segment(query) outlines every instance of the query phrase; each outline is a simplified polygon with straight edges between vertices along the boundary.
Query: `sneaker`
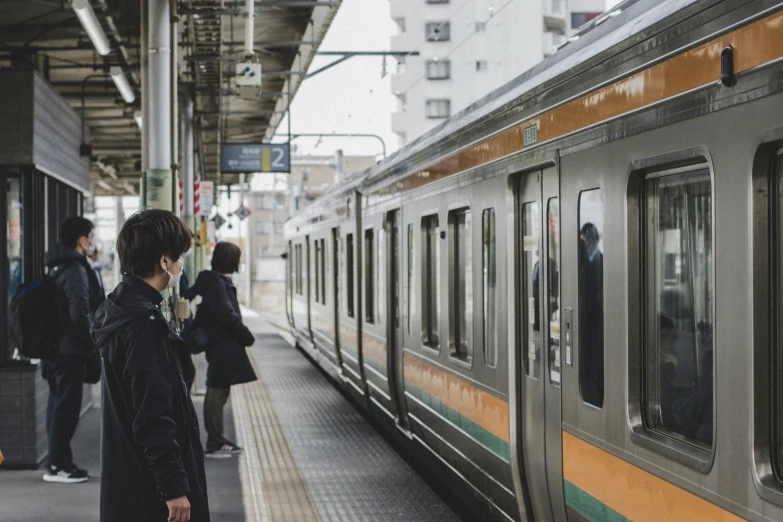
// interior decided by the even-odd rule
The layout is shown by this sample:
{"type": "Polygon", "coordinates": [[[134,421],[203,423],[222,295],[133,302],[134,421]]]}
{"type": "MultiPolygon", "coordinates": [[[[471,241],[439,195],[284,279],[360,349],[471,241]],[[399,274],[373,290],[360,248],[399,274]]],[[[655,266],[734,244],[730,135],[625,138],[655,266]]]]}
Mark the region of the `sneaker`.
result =
{"type": "Polygon", "coordinates": [[[205,453],[205,457],[212,458],[227,458],[232,455],[241,453],[244,450],[232,442],[227,442],[220,448],[216,450],[207,450],[205,453]]]}
{"type": "Polygon", "coordinates": [[[69,471],[63,469],[49,468],[47,472],[43,477],[44,481],[52,483],[80,483],[88,481],[90,477],[86,471],[74,468],[69,471]]]}
{"type": "Polygon", "coordinates": [[[223,449],[227,451],[232,454],[239,454],[243,452],[243,448],[239,447],[239,446],[232,442],[228,442],[220,449],[223,449]]]}

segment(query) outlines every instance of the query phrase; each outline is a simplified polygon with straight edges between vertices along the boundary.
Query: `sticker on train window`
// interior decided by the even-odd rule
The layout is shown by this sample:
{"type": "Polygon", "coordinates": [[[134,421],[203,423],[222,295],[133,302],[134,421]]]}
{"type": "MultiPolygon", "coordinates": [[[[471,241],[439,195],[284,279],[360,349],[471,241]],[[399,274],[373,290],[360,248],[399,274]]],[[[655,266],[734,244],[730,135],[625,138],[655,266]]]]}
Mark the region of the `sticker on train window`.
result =
{"type": "Polygon", "coordinates": [[[524,251],[534,251],[538,250],[538,236],[524,236],[524,251]]]}

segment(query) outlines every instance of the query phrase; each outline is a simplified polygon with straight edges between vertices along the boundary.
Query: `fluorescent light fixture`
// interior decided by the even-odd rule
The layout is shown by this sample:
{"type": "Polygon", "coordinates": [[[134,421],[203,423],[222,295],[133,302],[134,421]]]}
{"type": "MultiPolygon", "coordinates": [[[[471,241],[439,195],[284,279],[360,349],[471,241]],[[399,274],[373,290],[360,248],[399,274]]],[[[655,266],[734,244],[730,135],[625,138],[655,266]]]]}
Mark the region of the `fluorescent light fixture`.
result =
{"type": "Polygon", "coordinates": [[[112,187],[106,181],[102,180],[97,180],[96,184],[105,190],[109,192],[112,192],[112,187]]]}
{"type": "Polygon", "coordinates": [[[142,112],[139,110],[135,110],[133,116],[139,128],[142,129],[143,127],[143,123],[142,112]]]}
{"type": "Polygon", "coordinates": [[[108,39],[97,17],[89,0],[72,0],[72,7],[93,44],[98,54],[102,56],[108,55],[111,49],[108,39]]]}
{"type": "Polygon", "coordinates": [[[133,103],[135,100],[135,94],[131,86],[126,77],[124,72],[120,66],[112,66],[110,69],[110,75],[125,102],[128,103],[133,103]]]}

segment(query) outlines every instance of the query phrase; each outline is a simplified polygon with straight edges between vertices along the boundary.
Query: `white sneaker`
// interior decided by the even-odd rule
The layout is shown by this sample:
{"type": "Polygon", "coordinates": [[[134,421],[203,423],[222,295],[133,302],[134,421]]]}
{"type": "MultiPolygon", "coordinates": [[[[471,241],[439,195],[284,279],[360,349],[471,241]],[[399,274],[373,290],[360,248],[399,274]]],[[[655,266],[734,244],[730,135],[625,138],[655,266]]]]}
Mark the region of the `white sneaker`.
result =
{"type": "Polygon", "coordinates": [[[74,469],[70,471],[50,469],[43,477],[44,481],[52,483],[80,483],[88,481],[90,478],[86,471],[78,469],[74,469]]]}

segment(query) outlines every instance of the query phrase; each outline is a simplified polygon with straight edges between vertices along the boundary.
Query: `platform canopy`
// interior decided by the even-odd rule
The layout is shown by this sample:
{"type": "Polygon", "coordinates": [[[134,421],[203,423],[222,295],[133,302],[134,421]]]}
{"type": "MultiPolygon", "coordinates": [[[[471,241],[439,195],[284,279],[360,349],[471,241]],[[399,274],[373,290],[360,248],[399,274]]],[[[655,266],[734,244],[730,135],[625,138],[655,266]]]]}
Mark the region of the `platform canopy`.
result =
{"type": "MultiPolygon", "coordinates": [[[[86,125],[84,153],[91,155],[91,188],[95,195],[138,194],[141,175],[141,129],[134,116],[141,116],[141,11],[145,2],[140,0],[0,0],[0,67],[34,68],[63,96],[77,113],[83,112],[86,125]],[[77,7],[85,5],[92,8],[100,30],[105,34],[106,48],[99,50],[77,14],[77,7]],[[134,96],[122,96],[110,73],[119,67],[130,85],[134,96]]],[[[235,92],[235,63],[244,59],[245,2],[224,0],[175,0],[178,41],[177,52],[178,97],[181,102],[191,96],[194,101],[196,144],[204,157],[195,159],[197,173],[203,168],[206,178],[223,183],[235,182],[235,177],[219,174],[220,143],[256,143],[269,141],[284,118],[289,102],[294,97],[339,5],[339,1],[283,0],[255,0],[253,49],[262,67],[261,95],[251,100],[240,99],[235,92]]]]}

